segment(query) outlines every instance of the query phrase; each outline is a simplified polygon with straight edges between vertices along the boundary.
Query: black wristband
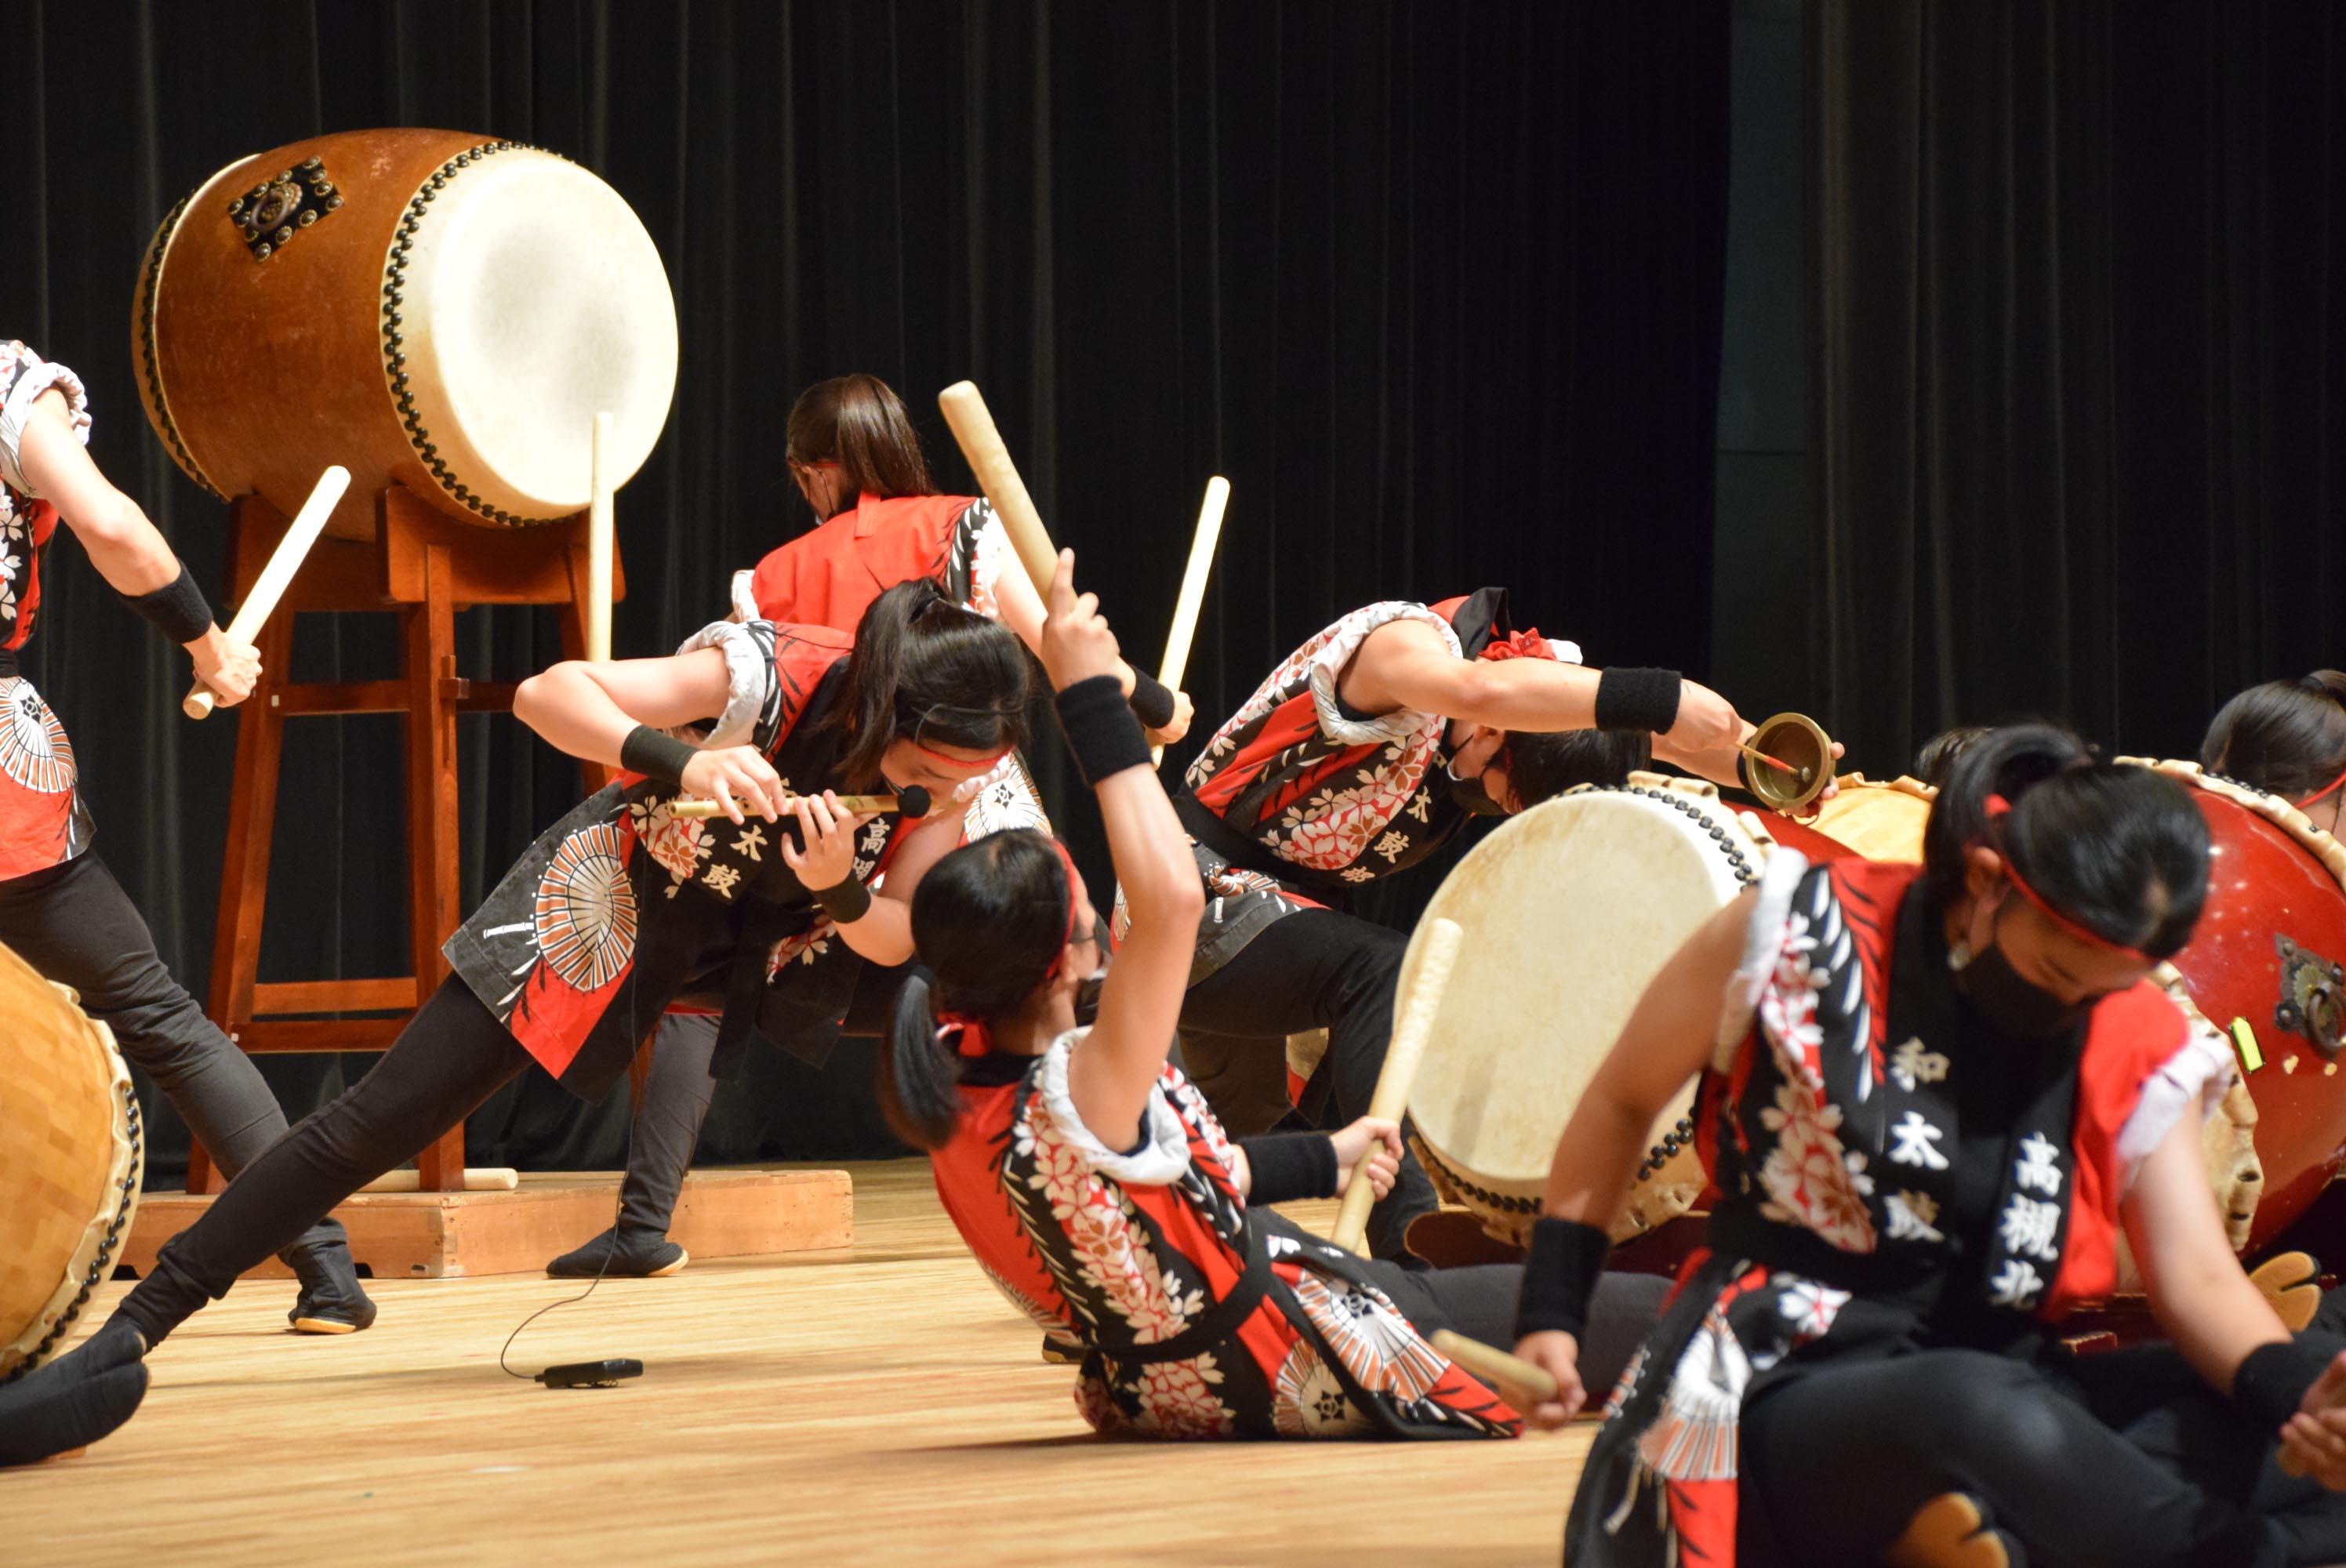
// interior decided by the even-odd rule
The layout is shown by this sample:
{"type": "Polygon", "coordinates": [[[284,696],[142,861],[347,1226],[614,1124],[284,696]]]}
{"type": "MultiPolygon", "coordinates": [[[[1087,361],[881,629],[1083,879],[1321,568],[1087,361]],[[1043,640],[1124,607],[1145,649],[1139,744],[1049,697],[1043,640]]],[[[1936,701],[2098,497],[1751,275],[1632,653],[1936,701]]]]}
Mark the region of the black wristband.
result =
{"type": "Polygon", "coordinates": [[[1129,768],[1152,766],[1148,745],[1115,676],[1099,676],[1077,681],[1057,694],[1055,705],[1058,721],[1086,785],[1096,788],[1107,778],[1129,768]]]}
{"type": "Polygon", "coordinates": [[[214,624],[213,612],[183,562],[176,577],[167,585],[141,596],[121,596],[136,613],[161,630],[174,641],[183,645],[203,637],[214,624]]]}
{"type": "Polygon", "coordinates": [[[870,909],[872,900],[868,888],[852,873],[848,878],[832,887],[810,891],[836,924],[843,926],[862,919],[870,909]]]}
{"type": "Polygon", "coordinates": [[[2310,1333],[2288,1341],[2265,1344],[2249,1352],[2235,1373],[2231,1397],[2234,1403],[2270,1435],[2298,1411],[2304,1395],[2342,1346],[2335,1336],[2310,1333]]]}
{"type": "Polygon", "coordinates": [[[1127,704],[1135,716],[1146,728],[1161,728],[1169,724],[1176,714],[1175,692],[1137,667],[1134,671],[1134,686],[1127,704]]]}
{"type": "Polygon", "coordinates": [[[1595,723],[1598,729],[1667,733],[1677,722],[1683,684],[1679,672],[1659,668],[1608,667],[1601,672],[1595,705],[1595,723]]]}
{"type": "Polygon", "coordinates": [[[620,752],[621,768],[670,787],[681,788],[684,770],[695,755],[698,748],[663,731],[638,723],[625,738],[620,752]]]}
{"type": "Polygon", "coordinates": [[[1515,1328],[1516,1339],[1539,1331],[1562,1331],[1579,1337],[1586,1327],[1590,1301],[1611,1243],[1606,1231],[1574,1221],[1545,1217],[1535,1219],[1525,1264],[1515,1328]]]}
{"type": "Polygon", "coordinates": [[[1246,1155],[1251,1175],[1247,1202],[1255,1205],[1336,1196],[1339,1165],[1332,1138],[1319,1133],[1292,1133],[1263,1135],[1237,1140],[1237,1147],[1246,1155]]]}

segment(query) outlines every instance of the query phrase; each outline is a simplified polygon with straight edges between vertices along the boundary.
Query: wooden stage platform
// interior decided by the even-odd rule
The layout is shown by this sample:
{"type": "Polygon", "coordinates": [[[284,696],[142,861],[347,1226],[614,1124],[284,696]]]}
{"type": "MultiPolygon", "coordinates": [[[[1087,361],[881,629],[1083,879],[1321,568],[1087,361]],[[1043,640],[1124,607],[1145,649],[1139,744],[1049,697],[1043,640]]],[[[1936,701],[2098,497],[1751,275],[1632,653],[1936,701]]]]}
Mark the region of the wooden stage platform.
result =
{"type": "MultiPolygon", "coordinates": [[[[571,1292],[568,1283],[520,1276],[376,1281],[382,1318],[370,1332],[333,1340],[282,1333],[291,1282],[250,1281],[194,1320],[149,1359],[153,1385],[139,1417],[81,1458],[0,1473],[1,1561],[18,1568],[134,1564],[658,1564],[942,1563],[954,1564],[1537,1564],[1556,1562],[1566,1502],[1593,1427],[1513,1442],[1153,1443],[1094,1440],[1075,1412],[1071,1369],[1041,1362],[1038,1334],[985,1282],[937,1207],[923,1162],[854,1166],[855,1241],[845,1249],[694,1266],[668,1280],[606,1281],[590,1299],[547,1314],[514,1348],[519,1369],[615,1355],[643,1359],[647,1375],[613,1390],[551,1391],[498,1370],[498,1348],[525,1315],[571,1292]]],[[[1333,1205],[1296,1206],[1306,1224],[1331,1224],[1333,1205]]]]}

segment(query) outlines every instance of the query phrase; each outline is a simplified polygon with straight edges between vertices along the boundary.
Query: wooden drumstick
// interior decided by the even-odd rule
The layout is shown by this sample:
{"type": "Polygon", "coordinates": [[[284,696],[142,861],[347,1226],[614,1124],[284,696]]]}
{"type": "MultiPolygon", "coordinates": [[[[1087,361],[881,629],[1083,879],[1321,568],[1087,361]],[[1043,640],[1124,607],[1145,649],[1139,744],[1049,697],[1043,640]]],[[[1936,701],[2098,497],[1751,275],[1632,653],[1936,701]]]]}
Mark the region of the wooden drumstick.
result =
{"type": "MultiPolygon", "coordinates": [[[[1463,942],[1463,929],[1454,921],[1437,916],[1432,921],[1414,981],[1403,1001],[1367,1112],[1370,1117],[1398,1122],[1405,1111],[1412,1084],[1463,942]]],[[[1364,1156],[1345,1189],[1331,1241],[1348,1251],[1359,1249],[1375,1194],[1362,1167],[1368,1162],[1364,1156]]]]}
{"type": "Polygon", "coordinates": [[[1046,594],[1056,569],[1057,554],[980,392],[974,383],[964,380],[939,393],[939,405],[984,494],[990,501],[1040,598],[1046,594]]]}
{"type": "Polygon", "coordinates": [[[613,428],[613,414],[603,412],[594,414],[591,427],[588,583],[587,619],[584,631],[586,658],[591,661],[608,661],[611,657],[611,640],[615,534],[613,469],[608,452],[613,428]]]}
{"type": "MultiPolygon", "coordinates": [[[[882,814],[898,813],[913,818],[925,816],[932,800],[927,791],[915,786],[896,794],[843,795],[837,798],[840,808],[852,814],[882,814]]],[[[672,818],[692,820],[711,819],[726,815],[723,804],[712,799],[680,798],[670,804],[668,811],[672,818]]],[[[783,810],[792,809],[802,797],[786,794],[780,806],[783,810]]],[[[750,802],[742,801],[744,811],[754,809],[750,802]]]]}
{"type": "MultiPolygon", "coordinates": [[[[250,644],[283,594],[351,483],[348,469],[334,464],[327,468],[297,514],[225,632],[230,641],[250,644]]],[[[218,701],[216,694],[199,679],[183,700],[182,710],[189,718],[200,720],[209,716],[218,701]]]]}
{"type": "MultiPolygon", "coordinates": [[[[1196,528],[1158,678],[1167,690],[1180,691],[1207,585],[1231,487],[1227,479],[1217,474],[1209,479],[1196,528]]],[[[1160,763],[1164,748],[1160,744],[1151,748],[1152,763],[1160,763]]]]}
{"type": "MultiPolygon", "coordinates": [[[[1487,1382],[1499,1386],[1503,1392],[1512,1390],[1532,1396],[1531,1404],[1542,1403],[1556,1400],[1560,1390],[1554,1376],[1542,1367],[1501,1349],[1443,1328],[1431,1334],[1430,1342],[1437,1351],[1487,1382]]],[[[1523,1403],[1510,1395],[1511,1402],[1523,1403]]]]}

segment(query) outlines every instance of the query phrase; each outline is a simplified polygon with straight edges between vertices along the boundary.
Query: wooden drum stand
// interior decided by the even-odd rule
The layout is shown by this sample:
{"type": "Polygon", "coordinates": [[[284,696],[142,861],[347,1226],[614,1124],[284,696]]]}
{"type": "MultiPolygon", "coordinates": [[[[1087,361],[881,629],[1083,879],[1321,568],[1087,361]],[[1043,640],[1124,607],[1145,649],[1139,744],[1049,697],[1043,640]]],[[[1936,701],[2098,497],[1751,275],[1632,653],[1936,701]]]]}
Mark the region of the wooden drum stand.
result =
{"type": "MultiPolygon", "coordinates": [[[[377,495],[377,535],[368,541],[321,538],[257,639],[263,670],[252,697],[241,706],[210,987],[209,1014],[248,1053],[304,1053],[384,1050],[447,973],[440,945],[460,921],[456,717],[462,713],[510,711],[516,682],[468,681],[455,673],[454,613],[483,604],[561,605],[565,655],[581,657],[591,596],[587,517],[525,529],[494,529],[457,523],[395,484],[377,495]],[[257,976],[285,721],[290,716],[403,713],[406,717],[411,973],[394,978],[260,983],[257,976]],[[290,684],[293,613],[393,613],[403,617],[403,673],[392,680],[290,684]]],[[[256,495],[234,502],[230,549],[230,602],[243,602],[290,521],[256,495]]],[[[463,1124],[417,1156],[423,1191],[461,1191],[465,1182],[463,1124]]],[[[225,1183],[199,1142],[191,1147],[187,1191],[215,1192],[225,1183]]],[[[589,793],[608,782],[609,769],[582,763],[589,793]]],[[[625,594],[614,560],[613,598],[625,594]]]]}

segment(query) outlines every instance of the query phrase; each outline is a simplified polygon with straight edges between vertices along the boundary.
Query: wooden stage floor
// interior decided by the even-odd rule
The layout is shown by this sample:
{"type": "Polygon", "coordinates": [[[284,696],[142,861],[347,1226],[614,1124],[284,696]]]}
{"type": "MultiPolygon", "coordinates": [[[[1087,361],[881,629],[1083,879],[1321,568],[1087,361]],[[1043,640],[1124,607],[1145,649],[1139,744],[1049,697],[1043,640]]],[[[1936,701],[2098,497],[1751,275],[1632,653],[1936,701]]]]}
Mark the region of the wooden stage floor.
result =
{"type": "MultiPolygon", "coordinates": [[[[755,1563],[1521,1564],[1556,1562],[1564,1512],[1592,1427],[1512,1442],[1150,1443],[1092,1439],[1071,1401],[1072,1369],[1041,1362],[1038,1336],[985,1281],[941,1215],[921,1162],[854,1166],[857,1240],[851,1249],[699,1265],[666,1280],[606,1281],[590,1300],[547,1314],[515,1347],[521,1369],[613,1355],[641,1358],[647,1375],[613,1390],[553,1391],[498,1371],[498,1347],[522,1317],[565,1294],[565,1285],[533,1276],[376,1282],[382,1317],[370,1332],[337,1340],[283,1333],[291,1282],[248,1282],[173,1337],[148,1362],[154,1381],[139,1416],[82,1458],[0,1472],[0,1562],[15,1565],[369,1563],[701,1564],[755,1563]]],[[[1331,1204],[1296,1209],[1315,1228],[1332,1222],[1331,1204]]]]}

